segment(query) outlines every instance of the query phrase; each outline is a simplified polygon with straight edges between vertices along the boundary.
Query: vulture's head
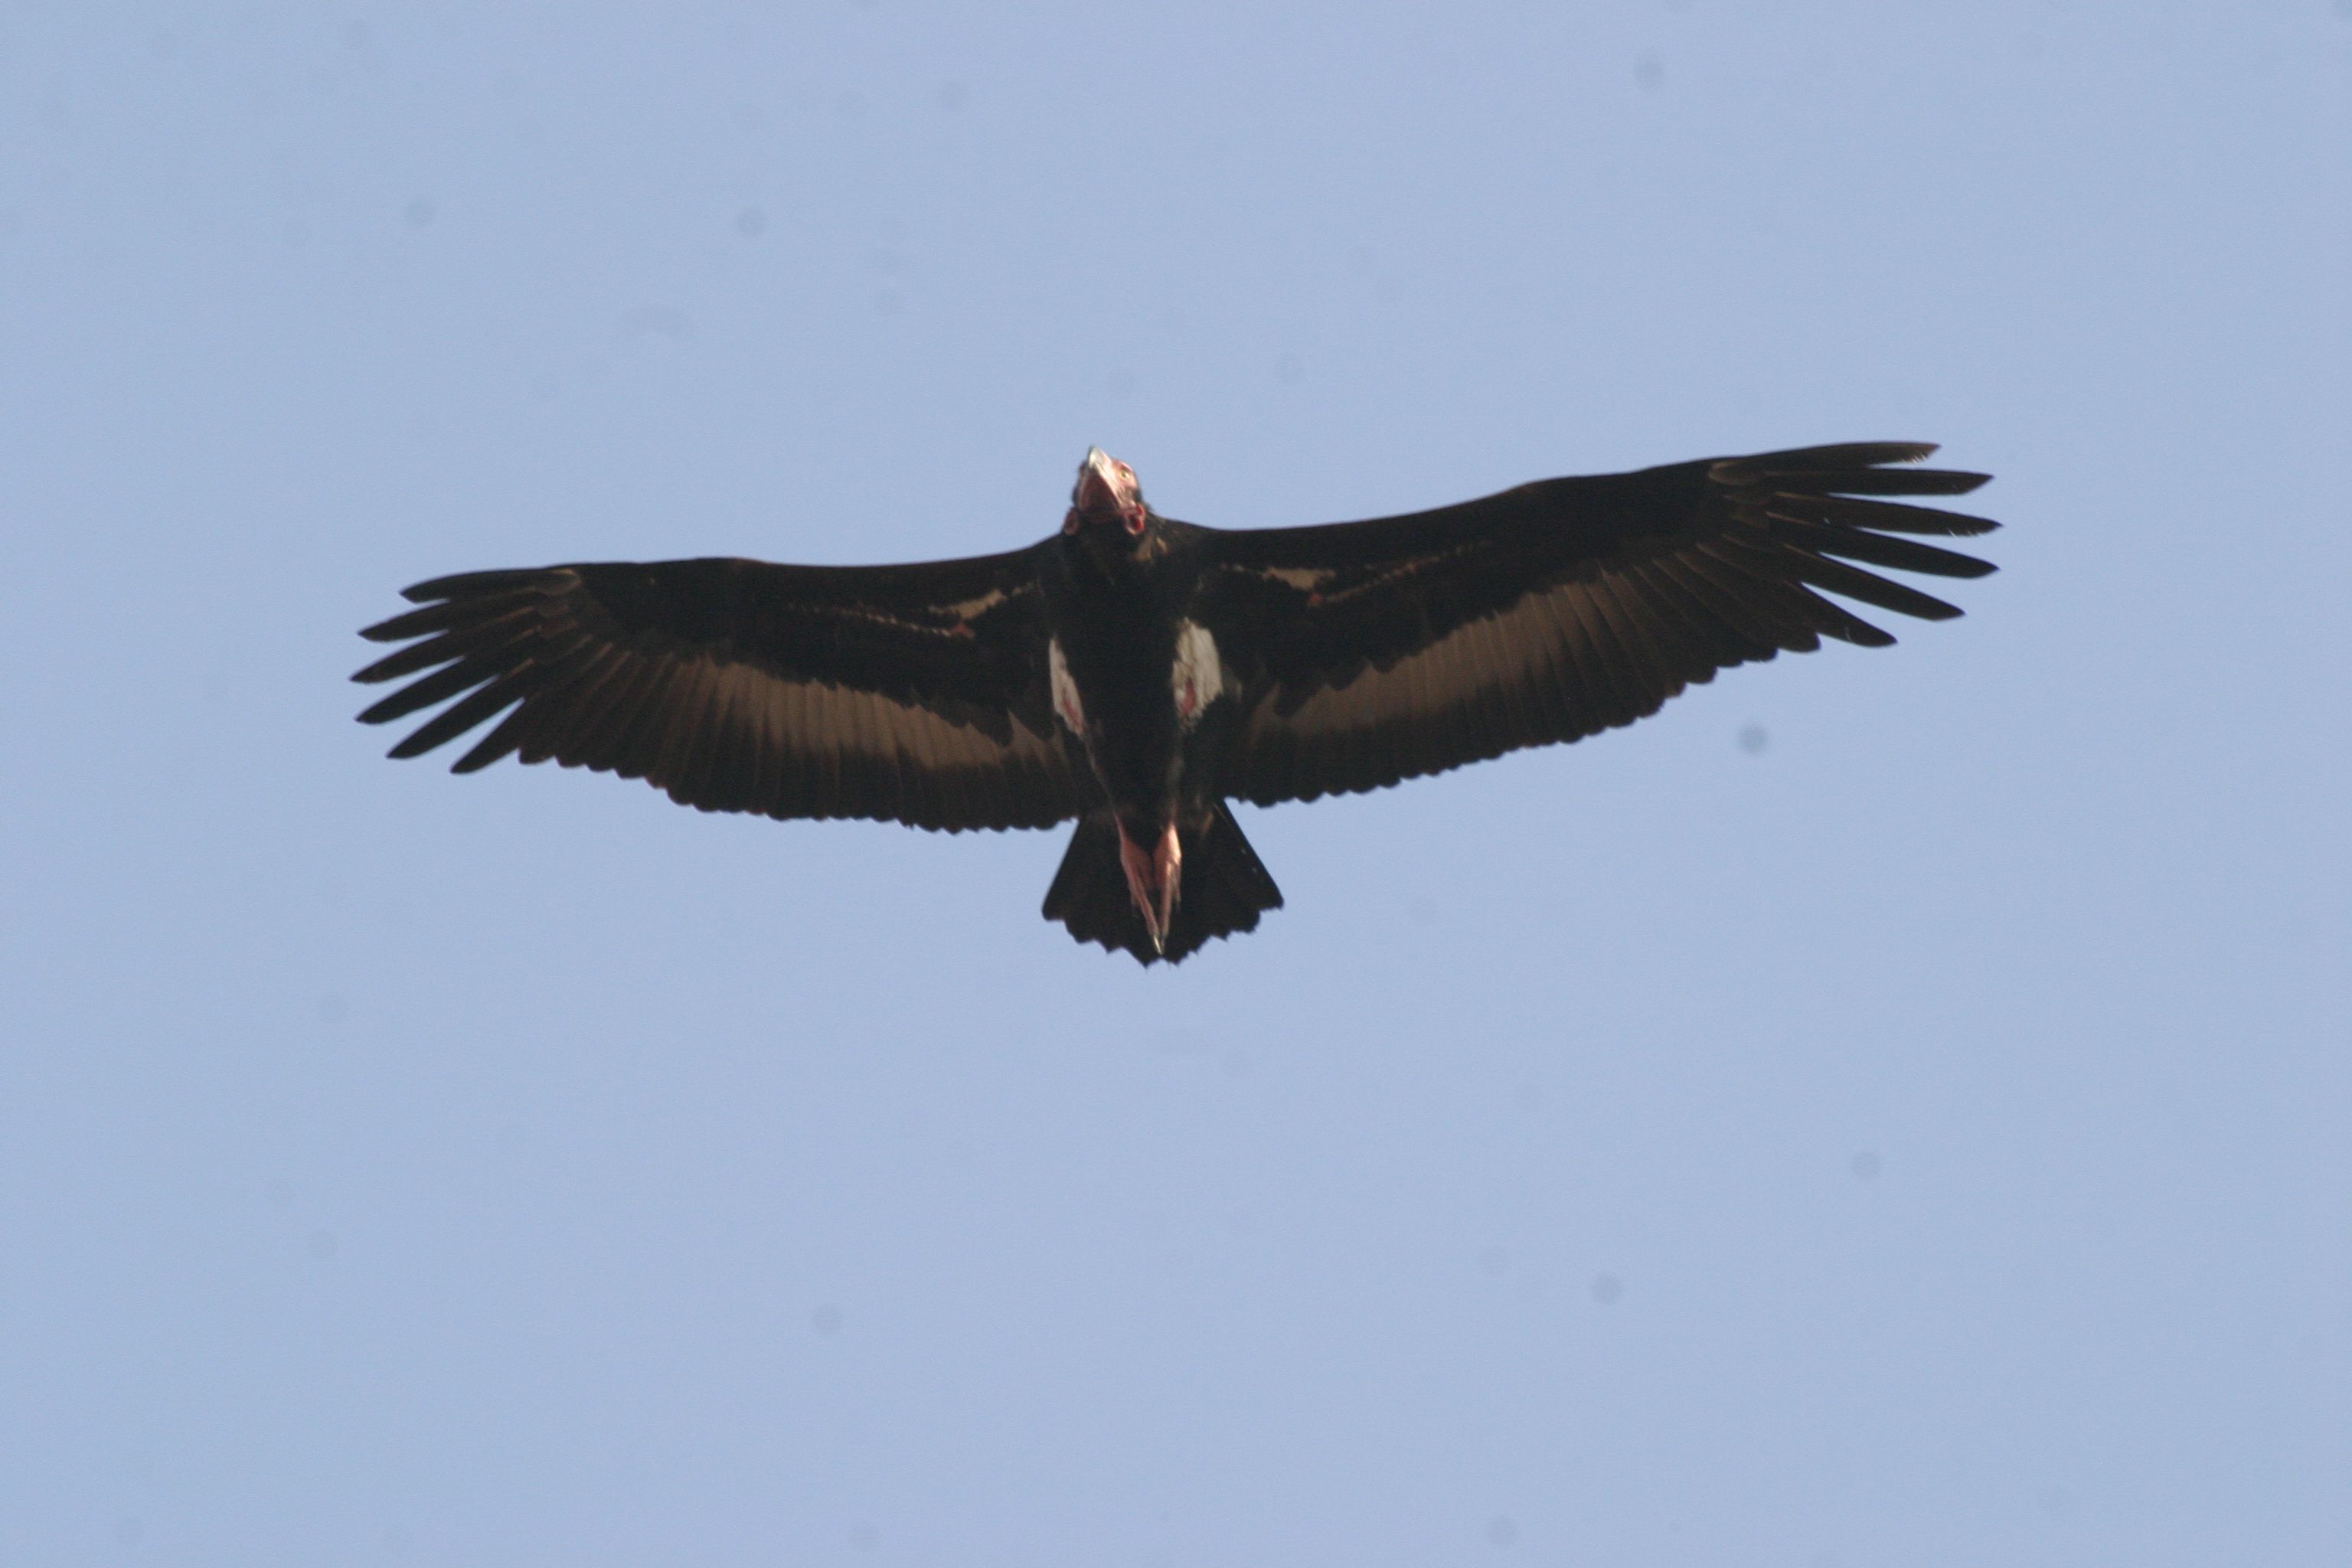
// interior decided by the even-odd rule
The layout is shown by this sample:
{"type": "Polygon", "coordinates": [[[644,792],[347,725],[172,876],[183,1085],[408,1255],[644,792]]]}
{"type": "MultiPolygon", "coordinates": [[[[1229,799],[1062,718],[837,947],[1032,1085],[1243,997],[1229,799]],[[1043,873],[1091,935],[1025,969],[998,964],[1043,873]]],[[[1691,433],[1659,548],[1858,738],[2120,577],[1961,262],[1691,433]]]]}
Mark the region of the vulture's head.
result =
{"type": "Polygon", "coordinates": [[[1078,471],[1070,506],[1063,525],[1063,533],[1078,537],[1108,553],[1140,554],[1147,546],[1150,534],[1150,514],[1132,468],[1096,447],[1090,447],[1078,471]]]}

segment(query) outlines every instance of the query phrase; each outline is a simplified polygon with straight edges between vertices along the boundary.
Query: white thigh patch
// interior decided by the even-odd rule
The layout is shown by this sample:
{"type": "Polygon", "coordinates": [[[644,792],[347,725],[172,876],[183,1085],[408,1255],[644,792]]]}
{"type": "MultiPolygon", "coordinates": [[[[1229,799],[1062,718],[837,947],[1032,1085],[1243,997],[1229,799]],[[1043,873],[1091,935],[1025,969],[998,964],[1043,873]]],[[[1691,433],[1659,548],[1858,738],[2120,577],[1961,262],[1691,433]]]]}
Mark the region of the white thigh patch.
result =
{"type": "Polygon", "coordinates": [[[1085,734],[1085,719],[1082,701],[1069,672],[1058,639],[1049,639],[1049,676],[1051,701],[1055,714],[1071,733],[1083,739],[1085,734]]]}
{"type": "Polygon", "coordinates": [[[1192,622],[1180,622],[1175,658],[1171,673],[1171,689],[1180,719],[1187,729],[1197,721],[1202,712],[1223,693],[1222,665],[1213,639],[1206,629],[1192,622]]]}

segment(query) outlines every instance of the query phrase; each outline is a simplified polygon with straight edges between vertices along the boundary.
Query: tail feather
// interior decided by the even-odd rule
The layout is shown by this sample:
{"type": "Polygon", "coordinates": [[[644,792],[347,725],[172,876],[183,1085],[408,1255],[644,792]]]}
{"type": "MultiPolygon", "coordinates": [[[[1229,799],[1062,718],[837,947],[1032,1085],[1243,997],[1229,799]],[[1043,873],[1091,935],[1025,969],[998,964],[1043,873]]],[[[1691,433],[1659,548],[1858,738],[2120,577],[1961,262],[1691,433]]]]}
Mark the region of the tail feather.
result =
{"type": "Polygon", "coordinates": [[[1097,941],[1113,952],[1126,945],[1130,923],[1149,953],[1149,936],[1131,903],[1120,861],[1119,839],[1115,819],[1106,813],[1082,816],[1045,898],[1043,912],[1046,920],[1063,921],[1079,942],[1097,941]]]}
{"type": "Polygon", "coordinates": [[[1143,918],[1132,903],[1120,861],[1118,831],[1113,816],[1101,812],[1081,819],[1045,900],[1044,917],[1065,924],[1076,941],[1097,942],[1112,952],[1126,951],[1147,966],[1160,960],[1177,963],[1213,939],[1255,929],[1264,910],[1282,907],[1282,895],[1223,803],[1219,801],[1197,826],[1179,825],[1181,867],[1179,893],[1163,951],[1155,951],[1143,918]]]}

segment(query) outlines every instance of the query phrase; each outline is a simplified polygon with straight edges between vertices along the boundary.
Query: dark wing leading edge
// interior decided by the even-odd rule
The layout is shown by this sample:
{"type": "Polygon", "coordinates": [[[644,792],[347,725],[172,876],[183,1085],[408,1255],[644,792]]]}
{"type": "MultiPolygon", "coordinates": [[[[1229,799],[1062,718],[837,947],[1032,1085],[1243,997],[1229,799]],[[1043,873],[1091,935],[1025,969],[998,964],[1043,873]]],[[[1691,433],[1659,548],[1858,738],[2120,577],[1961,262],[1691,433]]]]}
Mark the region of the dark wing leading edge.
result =
{"type": "Polygon", "coordinates": [[[1882,443],[1817,447],[1540,482],[1450,508],[1359,523],[1250,531],[1203,531],[1210,562],[1200,604],[1244,707],[1222,782],[1225,793],[1262,805],[1378,787],[1533,745],[1573,740],[1649,715],[1683,689],[1732,665],[1817,647],[1823,636],[1875,647],[1895,639],[1815,590],[1929,620],[1958,616],[1956,607],[1853,563],[1951,577],[1981,576],[1990,564],[1904,535],[1974,535],[1997,526],[1987,520],[1876,498],[1965,494],[1988,476],[1903,467],[1935,451],[1929,445],[1882,443]]]}
{"type": "Polygon", "coordinates": [[[454,765],[468,773],[509,753],[646,779],[686,805],[790,817],[870,817],[940,829],[1042,827],[1076,815],[1085,804],[1051,720],[1042,613],[1029,552],[901,567],[803,567],[729,559],[573,565],[445,576],[404,591],[422,606],[364,630],[376,642],[415,641],[355,675],[363,683],[415,678],[359,717],[380,723],[457,698],[391,751],[395,758],[423,753],[512,709],[454,765]]]}

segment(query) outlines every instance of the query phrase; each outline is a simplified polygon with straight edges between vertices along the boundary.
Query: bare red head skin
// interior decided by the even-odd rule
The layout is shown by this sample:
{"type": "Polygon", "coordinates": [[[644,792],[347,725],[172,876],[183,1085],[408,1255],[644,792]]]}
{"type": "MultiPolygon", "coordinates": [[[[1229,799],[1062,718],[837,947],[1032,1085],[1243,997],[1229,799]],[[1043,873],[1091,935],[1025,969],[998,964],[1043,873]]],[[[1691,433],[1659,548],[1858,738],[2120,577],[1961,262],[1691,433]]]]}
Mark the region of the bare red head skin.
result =
{"type": "Polygon", "coordinates": [[[1063,532],[1075,535],[1085,524],[1118,522],[1129,536],[1139,538],[1146,531],[1148,514],[1133,468],[1096,447],[1090,447],[1078,471],[1070,508],[1063,525],[1063,532]]]}

